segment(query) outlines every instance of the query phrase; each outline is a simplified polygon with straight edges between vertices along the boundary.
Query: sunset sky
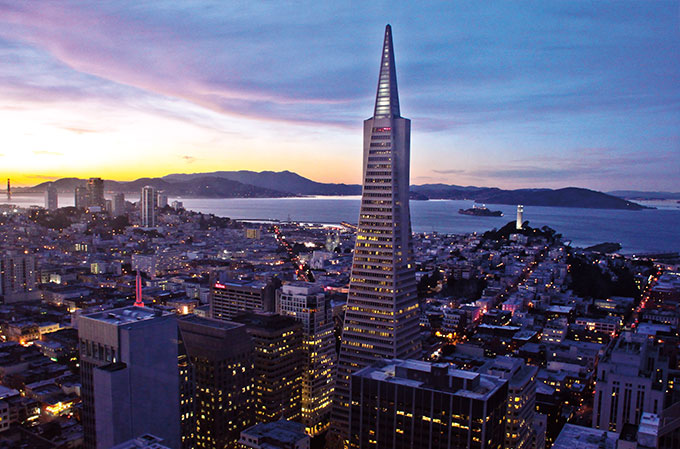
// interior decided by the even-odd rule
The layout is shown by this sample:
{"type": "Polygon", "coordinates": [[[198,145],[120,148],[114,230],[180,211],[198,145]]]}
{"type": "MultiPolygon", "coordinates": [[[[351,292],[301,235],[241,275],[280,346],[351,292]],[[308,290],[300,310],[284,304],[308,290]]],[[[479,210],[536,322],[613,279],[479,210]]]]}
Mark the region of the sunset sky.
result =
{"type": "Polygon", "coordinates": [[[290,170],[318,181],[360,183],[363,120],[372,114],[385,23],[392,23],[402,115],[412,120],[411,183],[420,184],[438,182],[507,188],[579,186],[600,189],[680,190],[680,1],[420,2],[394,7],[395,2],[94,1],[90,2],[0,0],[0,178],[11,177],[15,185],[33,185],[45,180],[71,176],[126,180],[172,173],[224,170],[290,170]]]}

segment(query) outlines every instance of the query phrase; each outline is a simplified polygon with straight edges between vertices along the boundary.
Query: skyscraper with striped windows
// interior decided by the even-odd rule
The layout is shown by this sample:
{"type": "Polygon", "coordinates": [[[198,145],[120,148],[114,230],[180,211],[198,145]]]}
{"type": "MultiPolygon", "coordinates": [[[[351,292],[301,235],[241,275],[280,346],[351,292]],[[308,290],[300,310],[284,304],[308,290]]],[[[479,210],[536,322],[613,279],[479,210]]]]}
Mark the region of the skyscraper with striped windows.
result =
{"type": "Polygon", "coordinates": [[[383,358],[419,358],[421,351],[419,332],[419,316],[410,223],[409,200],[410,120],[400,116],[391,27],[386,25],[374,114],[364,122],[363,187],[359,221],[340,351],[332,420],[336,435],[347,441],[349,425],[350,377],[353,373],[383,358]]]}

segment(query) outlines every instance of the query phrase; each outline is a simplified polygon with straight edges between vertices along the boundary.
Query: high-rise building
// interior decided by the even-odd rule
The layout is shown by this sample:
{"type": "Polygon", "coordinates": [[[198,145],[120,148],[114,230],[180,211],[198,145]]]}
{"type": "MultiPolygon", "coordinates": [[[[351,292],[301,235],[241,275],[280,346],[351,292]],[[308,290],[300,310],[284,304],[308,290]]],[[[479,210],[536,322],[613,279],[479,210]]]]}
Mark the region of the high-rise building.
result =
{"type": "Polygon", "coordinates": [[[31,254],[10,252],[6,252],[0,256],[0,298],[2,303],[6,304],[21,301],[31,300],[39,298],[39,292],[37,289],[37,281],[35,261],[35,257],[31,254]]]}
{"type": "Polygon", "coordinates": [[[297,420],[301,419],[301,400],[302,374],[304,363],[304,353],[302,345],[302,325],[292,318],[270,313],[248,313],[236,317],[234,321],[245,324],[247,333],[253,341],[254,349],[252,356],[255,372],[255,416],[257,422],[271,422],[283,419],[297,420]]]}
{"type": "Polygon", "coordinates": [[[155,189],[149,185],[142,188],[140,201],[141,205],[141,226],[145,228],[152,228],[156,226],[156,206],[157,198],[155,189]]]}
{"type": "Polygon", "coordinates": [[[279,314],[292,317],[302,324],[303,340],[302,344],[305,354],[302,377],[302,420],[307,433],[314,436],[326,430],[330,424],[330,416],[335,376],[336,356],[335,349],[334,326],[331,301],[329,297],[319,285],[297,282],[285,285],[277,291],[276,309],[279,314]]]}
{"type": "Polygon", "coordinates": [[[114,194],[112,202],[112,211],[111,215],[114,217],[125,215],[125,195],[122,193],[114,194]]]}
{"type": "Polygon", "coordinates": [[[516,225],[516,229],[518,230],[522,230],[523,228],[523,212],[524,206],[522,205],[517,205],[516,225]]]}
{"type": "Polygon", "coordinates": [[[214,320],[193,315],[185,315],[178,320],[182,345],[186,351],[193,394],[192,429],[190,435],[193,439],[193,447],[209,449],[235,448],[241,431],[254,424],[254,386],[253,344],[242,324],[214,320]]]}
{"type": "Polygon", "coordinates": [[[86,209],[88,206],[88,197],[87,188],[84,186],[76,186],[74,194],[74,204],[76,208],[81,209],[86,209]]]}
{"type": "Polygon", "coordinates": [[[374,115],[364,122],[363,192],[340,351],[333,409],[333,422],[339,437],[346,437],[349,420],[349,385],[351,373],[367,366],[380,358],[405,358],[420,357],[419,315],[411,234],[409,203],[410,122],[400,115],[391,27],[387,25],[385,32],[374,115]]]}
{"type": "Polygon", "coordinates": [[[46,187],[45,194],[45,209],[52,211],[58,209],[58,192],[56,187],[51,183],[46,187]]]}
{"type": "Polygon", "coordinates": [[[178,365],[179,355],[177,339],[177,323],[174,315],[162,315],[150,309],[132,306],[80,316],[78,322],[78,335],[80,343],[80,356],[82,415],[85,449],[108,448],[149,432],[163,439],[169,447],[181,447],[180,380],[178,365]]]}
{"type": "Polygon", "coordinates": [[[104,186],[104,181],[100,178],[89,178],[87,186],[87,207],[100,207],[102,211],[105,209],[104,186]]]}
{"type": "Polygon", "coordinates": [[[349,442],[350,448],[499,449],[503,449],[507,392],[507,381],[494,376],[455,369],[446,363],[436,364],[413,360],[401,360],[379,360],[373,365],[356,372],[351,377],[351,404],[349,442]]]}
{"type": "Polygon", "coordinates": [[[508,396],[504,448],[531,449],[538,442],[536,446],[543,447],[545,435],[537,435],[534,430],[536,391],[536,375],[538,371],[537,367],[525,364],[522,359],[510,357],[498,357],[481,366],[477,372],[493,375],[508,380],[508,396]]]}
{"type": "Polygon", "coordinates": [[[215,271],[211,273],[210,316],[215,319],[226,320],[231,320],[238,315],[247,312],[273,312],[276,308],[276,290],[280,285],[278,278],[274,278],[268,282],[262,281],[242,280],[230,278],[229,273],[224,271],[215,271]]]}
{"type": "Polygon", "coordinates": [[[161,209],[168,206],[168,195],[161,191],[157,191],[157,206],[160,210],[161,209]]]}
{"type": "Polygon", "coordinates": [[[648,336],[624,331],[598,363],[593,411],[593,427],[599,429],[620,432],[625,424],[638,425],[643,412],[658,414],[663,410],[665,392],[667,385],[669,362],[668,358],[660,352],[661,348],[648,336]]]}

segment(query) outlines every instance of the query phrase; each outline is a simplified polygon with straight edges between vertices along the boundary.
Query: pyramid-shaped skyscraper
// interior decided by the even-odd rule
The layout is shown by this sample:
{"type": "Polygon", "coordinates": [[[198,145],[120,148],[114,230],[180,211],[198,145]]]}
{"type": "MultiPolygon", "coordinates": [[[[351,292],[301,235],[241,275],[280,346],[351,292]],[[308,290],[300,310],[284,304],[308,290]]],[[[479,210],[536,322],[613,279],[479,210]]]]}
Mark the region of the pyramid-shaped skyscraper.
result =
{"type": "Polygon", "coordinates": [[[349,416],[350,375],[382,358],[419,358],[421,351],[419,332],[419,315],[411,233],[409,205],[410,121],[400,115],[391,27],[386,25],[374,114],[364,122],[363,187],[357,237],[353,260],[347,305],[343,329],[333,412],[333,422],[336,433],[347,440],[349,416]]]}

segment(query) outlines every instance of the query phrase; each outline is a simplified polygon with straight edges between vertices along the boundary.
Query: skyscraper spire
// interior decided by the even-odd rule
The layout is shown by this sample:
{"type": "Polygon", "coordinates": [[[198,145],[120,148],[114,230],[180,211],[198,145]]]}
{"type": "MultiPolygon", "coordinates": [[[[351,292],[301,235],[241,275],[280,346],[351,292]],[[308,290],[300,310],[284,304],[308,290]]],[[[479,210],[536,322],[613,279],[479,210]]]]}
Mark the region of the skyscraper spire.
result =
{"type": "Polygon", "coordinates": [[[388,24],[386,27],[379,75],[379,79],[374,112],[374,118],[385,118],[400,117],[400,113],[397,84],[395,61],[393,49],[391,26],[388,24]]]}

